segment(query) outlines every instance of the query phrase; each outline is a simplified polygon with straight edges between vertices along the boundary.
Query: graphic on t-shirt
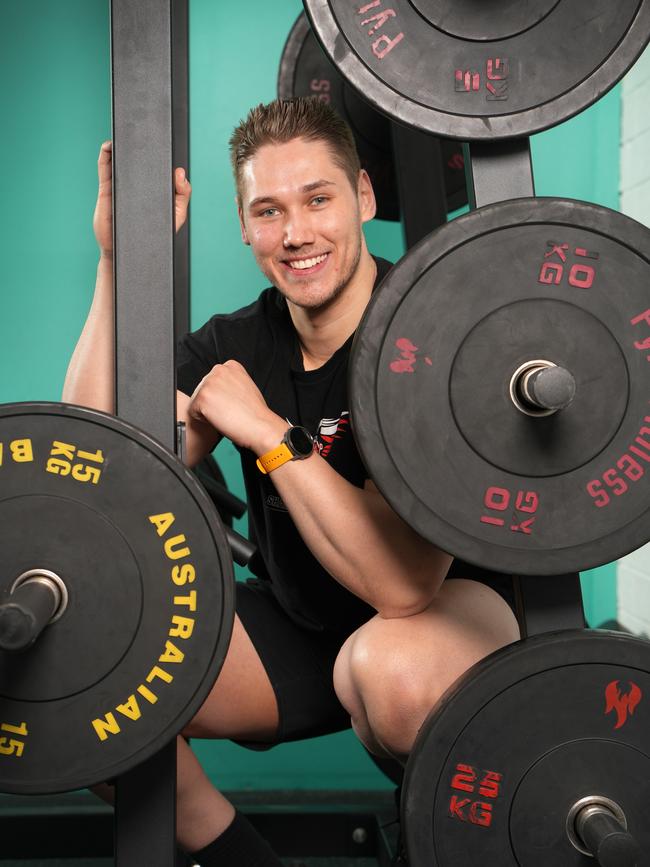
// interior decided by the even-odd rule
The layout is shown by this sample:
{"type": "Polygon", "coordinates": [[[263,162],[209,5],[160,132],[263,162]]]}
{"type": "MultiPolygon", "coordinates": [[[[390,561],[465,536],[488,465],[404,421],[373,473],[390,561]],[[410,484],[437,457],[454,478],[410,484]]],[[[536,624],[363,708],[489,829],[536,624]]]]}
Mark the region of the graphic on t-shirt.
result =
{"type": "Polygon", "coordinates": [[[316,437],[316,441],[320,455],[325,458],[327,458],[336,440],[341,440],[349,427],[349,411],[343,411],[338,418],[328,418],[322,419],[319,423],[316,437]]]}
{"type": "Polygon", "coordinates": [[[273,509],[277,511],[287,512],[288,510],[283,501],[277,494],[267,494],[265,497],[265,503],[267,507],[273,509]]]}

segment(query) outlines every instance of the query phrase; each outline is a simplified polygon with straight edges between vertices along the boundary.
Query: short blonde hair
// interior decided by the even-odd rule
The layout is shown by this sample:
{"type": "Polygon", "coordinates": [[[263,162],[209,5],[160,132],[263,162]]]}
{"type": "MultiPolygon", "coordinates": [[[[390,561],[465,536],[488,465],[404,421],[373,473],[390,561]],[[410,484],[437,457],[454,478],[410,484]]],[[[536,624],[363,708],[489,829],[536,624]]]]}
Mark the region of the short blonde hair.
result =
{"type": "Polygon", "coordinates": [[[260,104],[252,109],[247,116],[235,129],[229,141],[231,161],[239,200],[241,201],[241,171],[244,164],[253,157],[258,149],[267,144],[282,144],[297,138],[303,138],[309,141],[323,141],[329,148],[334,161],[346,174],[356,192],[361,167],[353,135],[348,125],[328,104],[316,97],[303,97],[284,100],[277,99],[267,104],[260,104]]]}

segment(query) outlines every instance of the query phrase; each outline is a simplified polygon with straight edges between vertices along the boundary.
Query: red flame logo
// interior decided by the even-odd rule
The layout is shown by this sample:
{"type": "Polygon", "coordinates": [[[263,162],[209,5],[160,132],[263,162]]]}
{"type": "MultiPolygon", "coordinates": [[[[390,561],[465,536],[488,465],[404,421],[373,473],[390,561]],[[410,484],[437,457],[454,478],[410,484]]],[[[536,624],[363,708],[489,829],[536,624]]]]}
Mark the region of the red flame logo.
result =
{"type": "MultiPolygon", "coordinates": [[[[420,349],[407,338],[400,338],[395,341],[395,346],[400,352],[401,358],[396,359],[390,363],[390,369],[396,373],[414,373],[417,358],[416,354],[420,349]]],[[[424,360],[430,367],[432,364],[432,360],[425,356],[424,360]]]]}
{"type": "Polygon", "coordinates": [[[614,728],[619,729],[625,724],[628,718],[628,714],[632,715],[642,698],[642,691],[634,682],[628,682],[630,688],[627,693],[622,693],[619,689],[619,680],[610,682],[605,690],[606,704],[605,715],[615,710],[617,715],[617,722],[614,728]]]}

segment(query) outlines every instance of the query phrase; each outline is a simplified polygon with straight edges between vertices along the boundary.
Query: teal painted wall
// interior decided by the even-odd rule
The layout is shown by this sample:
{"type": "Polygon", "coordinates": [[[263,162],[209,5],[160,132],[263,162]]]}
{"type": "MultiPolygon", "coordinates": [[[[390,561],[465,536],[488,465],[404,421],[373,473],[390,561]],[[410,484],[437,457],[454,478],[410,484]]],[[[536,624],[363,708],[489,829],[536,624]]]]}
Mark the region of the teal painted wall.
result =
{"type": "MultiPolygon", "coordinates": [[[[97,254],[91,227],[99,143],[110,136],[110,89],[107,0],[24,0],[19,4],[4,4],[0,43],[0,65],[4,86],[0,99],[3,132],[0,142],[4,207],[0,216],[2,314],[0,318],[0,401],[58,399],[68,361],[91,300],[97,254]]],[[[231,129],[254,103],[273,98],[277,67],[284,40],[301,7],[299,0],[252,0],[239,7],[207,0],[191,0],[191,177],[195,192],[192,207],[193,324],[198,325],[216,310],[232,310],[256,296],[263,284],[250,254],[239,239],[226,146],[231,129]]],[[[370,788],[388,785],[348,732],[259,754],[228,744],[197,744],[197,749],[215,780],[224,788],[333,787],[370,788]]],[[[534,139],[533,150],[538,194],[576,197],[616,207],[618,196],[619,89],[581,116],[534,139]]],[[[590,622],[596,624],[614,615],[612,566],[585,580],[586,600],[590,622]]],[[[370,248],[394,260],[403,250],[397,226],[375,222],[366,229],[370,248]]],[[[242,492],[232,447],[225,444],[218,454],[233,489],[242,492]]]]}

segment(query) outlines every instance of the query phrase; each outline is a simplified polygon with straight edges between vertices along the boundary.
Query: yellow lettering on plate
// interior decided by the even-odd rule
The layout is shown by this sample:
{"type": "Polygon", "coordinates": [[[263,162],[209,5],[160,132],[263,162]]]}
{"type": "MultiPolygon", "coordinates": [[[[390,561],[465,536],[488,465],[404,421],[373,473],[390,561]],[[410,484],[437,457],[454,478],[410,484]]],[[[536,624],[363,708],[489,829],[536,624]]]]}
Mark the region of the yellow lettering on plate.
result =
{"type": "Polygon", "coordinates": [[[108,733],[113,734],[118,734],[121,730],[119,725],[113,713],[110,712],[106,714],[104,719],[96,719],[91,722],[100,740],[105,741],[108,737],[108,733]]]}
{"type": "Polygon", "coordinates": [[[149,516],[150,522],[155,525],[159,536],[163,536],[171,526],[176,518],[172,513],[168,512],[163,514],[149,516]]]}

